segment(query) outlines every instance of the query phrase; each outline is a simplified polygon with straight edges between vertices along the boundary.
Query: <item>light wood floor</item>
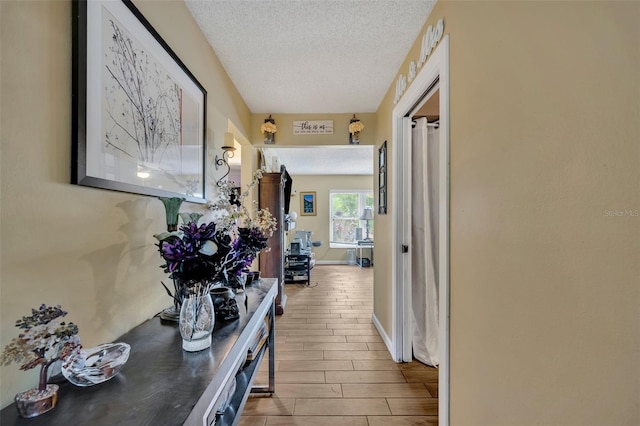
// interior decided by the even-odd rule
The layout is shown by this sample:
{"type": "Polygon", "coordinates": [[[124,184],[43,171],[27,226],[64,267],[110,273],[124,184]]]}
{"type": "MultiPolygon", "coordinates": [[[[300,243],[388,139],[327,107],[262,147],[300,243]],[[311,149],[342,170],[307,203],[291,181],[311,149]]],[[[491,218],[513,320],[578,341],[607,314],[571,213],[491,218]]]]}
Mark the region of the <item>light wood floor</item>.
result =
{"type": "MultiPolygon", "coordinates": [[[[438,425],[438,370],[419,363],[395,364],[371,320],[373,305],[373,269],[342,265],[318,265],[312,270],[310,286],[293,284],[285,285],[288,300],[284,314],[276,319],[276,394],[272,396],[253,396],[249,398],[240,421],[241,426],[299,425],[304,426],[328,425],[335,426],[355,426],[438,425]]],[[[265,384],[267,380],[266,363],[264,362],[255,384],[265,384]]]]}

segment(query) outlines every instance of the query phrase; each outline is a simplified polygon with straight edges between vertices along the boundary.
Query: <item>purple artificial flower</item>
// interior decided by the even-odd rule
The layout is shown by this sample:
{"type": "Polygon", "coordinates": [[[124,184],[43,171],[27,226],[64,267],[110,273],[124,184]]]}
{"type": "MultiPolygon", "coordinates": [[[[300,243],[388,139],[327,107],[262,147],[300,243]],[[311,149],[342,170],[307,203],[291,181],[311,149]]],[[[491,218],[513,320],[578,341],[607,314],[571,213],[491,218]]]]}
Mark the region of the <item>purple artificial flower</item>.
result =
{"type": "Polygon", "coordinates": [[[212,222],[198,226],[192,222],[187,225],[184,225],[181,229],[184,233],[185,238],[189,240],[198,241],[203,242],[201,241],[212,240],[215,235],[216,231],[214,222],[212,222]]]}
{"type": "Polygon", "coordinates": [[[160,249],[161,255],[167,262],[167,267],[170,273],[178,269],[181,263],[185,261],[196,257],[194,246],[191,242],[186,242],[178,238],[164,240],[160,244],[160,249]]]}

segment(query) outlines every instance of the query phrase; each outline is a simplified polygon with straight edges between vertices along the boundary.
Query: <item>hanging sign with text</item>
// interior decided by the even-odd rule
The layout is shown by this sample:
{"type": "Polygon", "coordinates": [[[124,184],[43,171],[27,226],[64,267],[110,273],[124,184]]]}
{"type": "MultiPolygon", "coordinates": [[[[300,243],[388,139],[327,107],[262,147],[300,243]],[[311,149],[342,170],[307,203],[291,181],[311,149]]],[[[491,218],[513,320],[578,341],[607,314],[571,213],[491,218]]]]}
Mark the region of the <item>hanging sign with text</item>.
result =
{"type": "Polygon", "coordinates": [[[321,121],[293,121],[293,135],[316,134],[333,134],[333,120],[323,120],[321,121]]]}

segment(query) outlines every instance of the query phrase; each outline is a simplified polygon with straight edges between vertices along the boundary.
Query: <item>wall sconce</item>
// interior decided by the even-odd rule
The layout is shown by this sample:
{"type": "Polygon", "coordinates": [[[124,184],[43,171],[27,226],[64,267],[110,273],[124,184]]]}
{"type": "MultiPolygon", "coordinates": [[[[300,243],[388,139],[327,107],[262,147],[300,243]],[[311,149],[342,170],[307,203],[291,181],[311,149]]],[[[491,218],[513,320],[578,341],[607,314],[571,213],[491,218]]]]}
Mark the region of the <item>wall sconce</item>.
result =
{"type": "Polygon", "coordinates": [[[359,144],[360,133],[364,127],[361,121],[357,118],[355,114],[354,114],[352,119],[350,119],[349,130],[349,144],[359,144]]]}
{"type": "Polygon", "coordinates": [[[230,171],[230,166],[228,162],[229,158],[233,158],[235,149],[237,149],[233,146],[222,146],[223,152],[221,158],[216,154],[215,161],[215,167],[217,171],[221,167],[226,167],[227,171],[221,178],[216,181],[217,186],[221,188],[221,182],[229,175],[230,171]]]}
{"type": "Polygon", "coordinates": [[[374,218],[371,207],[366,207],[363,212],[363,213],[359,219],[361,220],[365,220],[366,222],[366,236],[365,241],[370,241],[371,240],[369,236],[369,221],[374,219],[374,218]]]}
{"type": "Polygon", "coordinates": [[[275,134],[277,131],[277,127],[274,120],[270,114],[269,117],[263,121],[265,122],[261,126],[261,131],[264,135],[264,144],[275,144],[275,134]]]}

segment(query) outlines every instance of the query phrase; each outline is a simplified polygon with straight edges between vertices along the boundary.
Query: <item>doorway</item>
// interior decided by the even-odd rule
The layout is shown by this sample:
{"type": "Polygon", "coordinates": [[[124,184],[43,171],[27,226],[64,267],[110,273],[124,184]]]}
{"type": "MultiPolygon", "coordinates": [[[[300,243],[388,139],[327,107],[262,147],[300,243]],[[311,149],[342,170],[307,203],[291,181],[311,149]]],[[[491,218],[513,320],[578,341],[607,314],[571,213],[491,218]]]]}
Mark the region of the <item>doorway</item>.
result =
{"type": "Polygon", "coordinates": [[[393,359],[399,362],[408,362],[413,359],[412,276],[412,255],[415,248],[412,233],[413,228],[412,209],[412,118],[417,115],[429,99],[437,99],[439,124],[438,133],[434,142],[437,146],[437,188],[435,192],[437,200],[437,224],[434,228],[437,235],[437,259],[434,269],[438,287],[437,296],[438,322],[437,333],[439,344],[437,355],[439,363],[438,379],[439,383],[439,424],[449,425],[449,151],[449,41],[446,35],[430,56],[418,75],[393,110],[393,132],[392,157],[394,162],[392,172],[394,186],[392,195],[396,211],[394,223],[393,290],[393,359]]]}

